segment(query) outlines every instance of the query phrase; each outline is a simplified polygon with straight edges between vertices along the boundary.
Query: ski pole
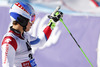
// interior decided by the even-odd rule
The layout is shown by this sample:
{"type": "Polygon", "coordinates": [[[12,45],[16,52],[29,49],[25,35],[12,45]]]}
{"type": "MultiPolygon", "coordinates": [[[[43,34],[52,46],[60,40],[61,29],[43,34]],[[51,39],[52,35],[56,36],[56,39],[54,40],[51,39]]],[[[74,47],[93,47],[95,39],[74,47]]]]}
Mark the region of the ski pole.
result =
{"type": "MultiPolygon", "coordinates": [[[[91,67],[93,67],[92,63],[90,61],[80,46],[76,40],[67,27],[64,23],[62,18],[60,18],[60,22],[62,22],[65,27],[75,42],[80,49],[83,54],[89,63],[90,63],[91,67]]],[[[48,16],[49,18],[53,18],[52,17],[61,7],[62,6],[58,6],[51,15],[52,16],[48,16]]]]}
{"type": "Polygon", "coordinates": [[[82,49],[78,43],[69,30],[63,21],[62,17],[61,19],[60,17],[60,22],[62,22],[65,27],[75,42],[80,49],[83,54],[89,63],[90,63],[91,67],[93,67],[92,63],[90,61],[82,49]]]}

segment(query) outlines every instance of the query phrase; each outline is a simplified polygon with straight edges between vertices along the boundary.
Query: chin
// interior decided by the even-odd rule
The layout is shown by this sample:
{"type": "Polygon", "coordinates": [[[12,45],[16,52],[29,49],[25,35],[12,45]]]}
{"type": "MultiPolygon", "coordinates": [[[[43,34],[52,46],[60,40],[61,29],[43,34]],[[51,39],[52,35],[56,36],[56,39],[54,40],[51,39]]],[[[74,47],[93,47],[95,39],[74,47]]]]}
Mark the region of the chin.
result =
{"type": "Polygon", "coordinates": [[[30,30],[25,30],[27,32],[30,30]]]}
{"type": "Polygon", "coordinates": [[[28,32],[30,29],[31,28],[28,28],[24,31],[28,32]]]}

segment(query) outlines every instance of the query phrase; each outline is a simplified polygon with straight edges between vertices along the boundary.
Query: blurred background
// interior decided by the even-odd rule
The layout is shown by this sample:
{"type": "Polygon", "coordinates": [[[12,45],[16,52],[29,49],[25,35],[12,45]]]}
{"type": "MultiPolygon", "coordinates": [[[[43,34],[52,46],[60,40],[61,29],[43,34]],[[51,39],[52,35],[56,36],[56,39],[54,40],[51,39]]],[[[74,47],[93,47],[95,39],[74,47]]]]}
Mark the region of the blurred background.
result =
{"type": "MultiPolygon", "coordinates": [[[[22,1],[23,2],[27,2],[31,4],[34,7],[36,15],[36,19],[35,23],[29,33],[30,33],[34,36],[36,36],[36,33],[41,29],[46,28],[44,27],[48,24],[49,20],[47,16],[51,14],[55,9],[57,6],[61,6],[60,12],[61,10],[64,14],[63,18],[64,22],[71,32],[89,59],[93,65],[95,67],[100,67],[100,6],[100,0],[0,0],[0,37],[0,42],[1,42],[4,35],[8,30],[11,23],[9,12],[9,10],[12,4],[16,2],[22,1]]],[[[91,66],[88,61],[87,61],[85,57],[77,46],[76,44],[67,31],[64,26],[61,22],[58,22],[56,27],[53,31],[51,36],[47,43],[42,47],[38,49],[38,48],[31,47],[33,48],[34,57],[36,58],[36,60],[38,67],[91,67],[91,66]]],[[[1,49],[0,47],[0,67],[2,67],[1,49]]]]}
{"type": "Polygon", "coordinates": [[[100,14],[100,9],[99,4],[100,6],[99,2],[100,2],[99,0],[0,0],[1,5],[0,3],[0,5],[3,6],[9,6],[14,3],[20,1],[27,2],[31,3],[31,4],[35,9],[36,11],[51,12],[52,10],[53,9],[54,9],[58,6],[60,5],[61,6],[64,13],[67,14],[79,14],[80,16],[80,13],[83,14],[87,15],[87,12],[89,15],[93,15],[97,16],[95,15],[99,16],[100,15],[99,12],[100,14]]]}

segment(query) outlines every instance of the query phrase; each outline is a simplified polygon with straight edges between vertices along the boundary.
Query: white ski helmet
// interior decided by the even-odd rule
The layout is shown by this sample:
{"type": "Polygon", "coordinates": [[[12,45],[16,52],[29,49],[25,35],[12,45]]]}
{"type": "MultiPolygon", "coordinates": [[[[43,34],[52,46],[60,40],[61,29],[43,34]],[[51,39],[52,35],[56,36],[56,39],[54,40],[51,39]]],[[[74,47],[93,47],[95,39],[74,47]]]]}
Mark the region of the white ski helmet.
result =
{"type": "Polygon", "coordinates": [[[18,3],[13,4],[11,8],[10,9],[9,14],[10,12],[10,16],[12,21],[17,21],[22,27],[23,25],[24,32],[29,21],[31,23],[35,21],[35,13],[33,8],[30,4],[21,2],[16,2],[18,3]]]}

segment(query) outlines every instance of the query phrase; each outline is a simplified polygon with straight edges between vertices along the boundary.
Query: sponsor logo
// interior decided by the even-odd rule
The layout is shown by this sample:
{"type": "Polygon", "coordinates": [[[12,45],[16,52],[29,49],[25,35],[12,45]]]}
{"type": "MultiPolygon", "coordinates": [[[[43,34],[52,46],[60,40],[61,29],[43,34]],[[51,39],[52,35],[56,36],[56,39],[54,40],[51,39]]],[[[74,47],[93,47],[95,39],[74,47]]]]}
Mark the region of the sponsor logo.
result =
{"type": "Polygon", "coordinates": [[[7,59],[8,52],[9,46],[10,45],[6,44],[6,49],[5,54],[4,65],[6,63],[7,59]]]}
{"type": "Polygon", "coordinates": [[[31,65],[29,61],[28,61],[21,63],[22,65],[22,67],[31,67],[31,65]]]}
{"type": "Polygon", "coordinates": [[[4,65],[6,63],[7,59],[8,52],[9,46],[9,44],[8,44],[11,40],[10,39],[6,39],[4,42],[6,46],[5,55],[4,59],[5,57],[4,61],[4,65]]]}

